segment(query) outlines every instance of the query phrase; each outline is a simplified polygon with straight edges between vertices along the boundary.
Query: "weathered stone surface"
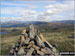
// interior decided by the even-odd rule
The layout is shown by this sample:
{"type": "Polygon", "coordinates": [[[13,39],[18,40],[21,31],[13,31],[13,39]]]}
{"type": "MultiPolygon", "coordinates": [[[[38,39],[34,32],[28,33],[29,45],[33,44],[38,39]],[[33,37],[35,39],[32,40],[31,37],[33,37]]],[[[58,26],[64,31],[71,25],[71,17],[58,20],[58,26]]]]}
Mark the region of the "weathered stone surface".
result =
{"type": "Polygon", "coordinates": [[[41,33],[36,29],[35,29],[33,25],[31,25],[30,24],[29,29],[25,30],[27,29],[24,30],[22,34],[18,40],[18,42],[15,46],[14,45],[10,51],[9,55],[20,56],[32,56],[33,53],[35,56],[38,55],[45,56],[43,55],[50,54],[48,56],[50,55],[51,56],[55,53],[52,52],[57,51],[51,46],[53,45],[51,45],[46,41],[41,33]]]}
{"type": "Polygon", "coordinates": [[[24,44],[28,44],[30,40],[31,39],[27,38],[24,40],[24,44]]]}
{"type": "Polygon", "coordinates": [[[26,56],[31,56],[34,50],[35,49],[31,47],[27,53],[26,56]]]}
{"type": "Polygon", "coordinates": [[[14,54],[14,49],[11,49],[9,54],[14,54]]]}
{"type": "Polygon", "coordinates": [[[34,38],[35,34],[34,30],[35,32],[34,27],[35,26],[31,25],[29,27],[30,31],[29,29],[30,33],[29,31],[29,36],[32,40],[34,38]]]}
{"type": "Polygon", "coordinates": [[[41,45],[43,42],[39,37],[37,34],[35,41],[36,40],[38,46],[42,46],[41,45]]]}
{"type": "Polygon", "coordinates": [[[21,47],[18,52],[18,55],[24,55],[25,53],[23,48],[21,47]]]}

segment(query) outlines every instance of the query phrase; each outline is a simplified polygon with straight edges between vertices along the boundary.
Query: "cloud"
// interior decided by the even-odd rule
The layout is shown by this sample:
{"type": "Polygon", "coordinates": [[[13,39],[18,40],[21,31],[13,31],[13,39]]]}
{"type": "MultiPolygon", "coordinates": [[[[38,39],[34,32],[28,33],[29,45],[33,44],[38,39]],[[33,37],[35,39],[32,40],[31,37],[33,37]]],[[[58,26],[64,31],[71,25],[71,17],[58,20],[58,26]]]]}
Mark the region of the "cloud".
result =
{"type": "Polygon", "coordinates": [[[35,8],[38,8],[38,6],[29,5],[28,8],[33,8],[31,9],[35,8]]]}
{"type": "MultiPolygon", "coordinates": [[[[36,21],[66,20],[66,19],[68,20],[68,19],[74,19],[74,2],[73,1],[66,1],[66,2],[64,1],[64,3],[57,3],[56,1],[55,3],[52,4],[49,3],[49,4],[47,4],[44,2],[45,4],[44,3],[42,7],[39,6],[39,7],[35,5],[31,5],[29,4],[29,5],[26,4],[26,5],[23,3],[23,4],[20,4],[19,3],[17,4],[17,3],[13,3],[13,4],[12,3],[4,3],[4,5],[10,5],[10,6],[13,6],[14,5],[14,7],[3,7],[3,8],[1,8],[1,14],[12,15],[12,17],[6,17],[7,20],[24,20],[25,21],[25,20],[31,20],[32,21],[32,20],[36,20],[36,21]],[[17,17],[14,17],[16,15],[17,17]],[[25,6],[25,7],[22,6],[25,6]],[[25,8],[25,7],[27,7],[25,8]],[[35,9],[35,8],[37,8],[35,9]],[[31,9],[30,8],[31,8],[31,9]],[[8,18],[8,19],[7,18],[8,18]],[[11,18],[11,19],[10,19],[11,18]]],[[[5,20],[5,19],[3,18],[5,20]]],[[[38,5],[38,4],[37,4],[38,5]]]]}
{"type": "Polygon", "coordinates": [[[50,20],[54,20],[52,19],[56,20],[54,19],[59,20],[66,20],[73,19],[74,18],[73,14],[74,16],[74,3],[72,2],[65,2],[67,3],[62,3],[64,4],[60,3],[51,4],[43,7],[47,9],[46,10],[43,14],[42,12],[42,16],[41,13],[38,17],[38,20],[40,18],[44,20],[44,19],[47,20],[45,19],[50,20]]]}
{"type": "Polygon", "coordinates": [[[10,17],[1,17],[1,22],[8,21],[16,20],[15,19],[15,18],[8,16],[10,17]]]}
{"type": "Polygon", "coordinates": [[[24,3],[19,3],[21,4],[14,2],[16,1],[11,1],[14,3],[1,3],[1,5],[9,6],[20,7],[24,7],[32,9],[34,8],[38,8],[38,6],[32,5],[27,5],[24,3]]]}
{"type": "Polygon", "coordinates": [[[28,10],[20,7],[6,7],[6,8],[1,8],[1,15],[5,14],[4,15],[9,15],[8,17],[1,17],[1,21],[6,20],[6,21],[10,21],[10,20],[18,20],[18,21],[22,20],[23,21],[23,20],[25,21],[25,20],[30,20],[31,18],[34,18],[36,16],[37,12],[35,10],[28,10]],[[11,16],[10,15],[11,15],[11,16]],[[16,17],[15,17],[16,16],[16,17]]]}
{"type": "Polygon", "coordinates": [[[45,20],[46,19],[50,19],[50,15],[51,16],[54,14],[52,10],[48,10],[44,12],[40,12],[40,13],[37,17],[37,19],[45,20]]]}
{"type": "Polygon", "coordinates": [[[19,7],[8,7],[4,8],[1,8],[1,14],[6,14],[10,15],[8,14],[13,15],[20,15],[29,14],[33,15],[31,14],[36,14],[36,11],[34,10],[29,10],[19,7]]]}
{"type": "Polygon", "coordinates": [[[63,4],[59,3],[53,4],[51,4],[43,7],[47,9],[48,12],[49,10],[53,12],[54,13],[62,13],[62,12],[74,10],[74,3],[72,2],[68,2],[63,4]]]}
{"type": "Polygon", "coordinates": [[[45,6],[45,8],[62,8],[68,6],[66,4],[56,3],[58,4],[54,4],[50,5],[52,4],[45,6]]]}

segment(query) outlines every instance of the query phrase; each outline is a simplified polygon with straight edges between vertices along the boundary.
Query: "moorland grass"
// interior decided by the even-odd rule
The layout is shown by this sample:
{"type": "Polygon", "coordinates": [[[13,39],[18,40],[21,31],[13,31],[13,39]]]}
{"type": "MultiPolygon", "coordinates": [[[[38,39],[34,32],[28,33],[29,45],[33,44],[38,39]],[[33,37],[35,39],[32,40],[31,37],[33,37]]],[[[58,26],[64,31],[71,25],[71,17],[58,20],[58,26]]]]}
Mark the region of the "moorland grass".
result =
{"type": "MultiPolygon", "coordinates": [[[[74,35],[74,31],[72,27],[72,29],[70,28],[71,29],[67,28],[59,29],[54,30],[53,28],[53,30],[48,28],[47,29],[41,28],[39,29],[42,34],[43,34],[45,38],[50,44],[54,45],[54,43],[57,47],[57,50],[60,51],[74,51],[74,38],[72,38],[71,36],[75,37],[72,35],[74,35]],[[69,38],[70,36],[71,38],[69,38]]],[[[18,39],[20,36],[22,32],[25,28],[26,27],[13,27],[11,28],[2,28],[3,32],[5,30],[6,31],[7,29],[8,33],[6,34],[2,34],[1,37],[1,42],[0,40],[1,46],[1,55],[7,55],[14,44],[15,45],[17,43],[18,39]]]]}

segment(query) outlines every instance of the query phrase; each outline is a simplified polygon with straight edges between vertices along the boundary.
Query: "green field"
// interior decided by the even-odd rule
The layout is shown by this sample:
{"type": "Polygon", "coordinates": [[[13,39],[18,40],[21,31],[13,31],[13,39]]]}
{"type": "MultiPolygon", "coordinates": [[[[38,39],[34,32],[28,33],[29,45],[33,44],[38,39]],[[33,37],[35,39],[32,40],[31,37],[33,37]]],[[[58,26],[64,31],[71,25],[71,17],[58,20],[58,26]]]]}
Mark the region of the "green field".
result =
{"type": "MultiPolygon", "coordinates": [[[[63,28],[57,29],[43,28],[39,28],[40,32],[44,35],[45,38],[50,44],[55,45],[56,45],[57,50],[60,51],[74,51],[74,32],[73,28],[63,28]]],[[[4,34],[2,34],[0,38],[1,38],[0,45],[1,43],[1,50],[0,48],[1,52],[1,55],[6,55],[10,52],[9,51],[12,47],[14,45],[17,43],[18,39],[20,36],[22,32],[25,28],[26,27],[14,27],[10,28],[2,28],[1,31],[8,31],[8,33],[4,34]]]]}

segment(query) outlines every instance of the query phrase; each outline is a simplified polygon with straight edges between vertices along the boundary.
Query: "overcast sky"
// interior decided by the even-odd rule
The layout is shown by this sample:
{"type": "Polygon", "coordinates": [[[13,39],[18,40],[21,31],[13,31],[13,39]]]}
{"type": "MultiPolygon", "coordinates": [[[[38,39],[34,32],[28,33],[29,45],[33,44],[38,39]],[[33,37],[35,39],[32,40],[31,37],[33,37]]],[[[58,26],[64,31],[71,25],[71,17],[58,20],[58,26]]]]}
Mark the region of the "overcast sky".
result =
{"type": "Polygon", "coordinates": [[[74,1],[73,0],[67,1],[69,0],[65,1],[54,1],[50,0],[52,1],[1,1],[1,21],[13,21],[11,20],[18,21],[49,21],[64,20],[74,20],[74,1]]]}

